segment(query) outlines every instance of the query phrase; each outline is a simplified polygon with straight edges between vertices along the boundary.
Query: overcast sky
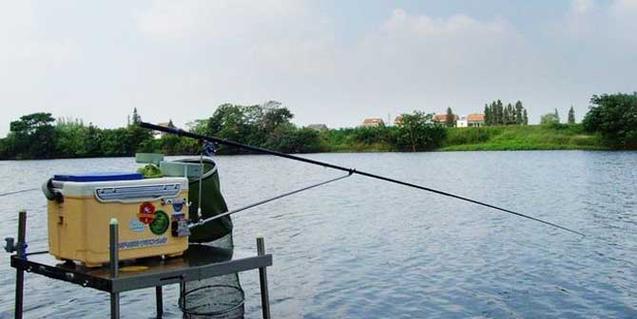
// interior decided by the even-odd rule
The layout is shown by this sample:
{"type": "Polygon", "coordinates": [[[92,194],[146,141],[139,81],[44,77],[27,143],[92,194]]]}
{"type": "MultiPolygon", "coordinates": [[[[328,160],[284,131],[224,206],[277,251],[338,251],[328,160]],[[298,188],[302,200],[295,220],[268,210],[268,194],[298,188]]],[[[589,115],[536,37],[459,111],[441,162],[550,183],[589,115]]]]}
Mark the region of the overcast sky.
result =
{"type": "Polygon", "coordinates": [[[515,1],[502,0],[430,1],[269,1],[28,1],[0,0],[0,137],[7,133],[10,121],[28,113],[46,111],[57,117],[81,118],[102,127],[121,127],[135,105],[145,121],[173,121],[180,126],[193,119],[209,117],[219,103],[259,104],[271,99],[280,101],[294,112],[296,124],[325,123],[331,127],[356,126],[366,117],[392,117],[415,109],[442,113],[449,105],[458,113],[481,112],[485,103],[498,98],[506,102],[520,99],[528,109],[531,123],[557,106],[564,118],[568,107],[574,105],[579,120],[586,111],[591,94],[635,91],[637,87],[637,0],[515,1]]]}

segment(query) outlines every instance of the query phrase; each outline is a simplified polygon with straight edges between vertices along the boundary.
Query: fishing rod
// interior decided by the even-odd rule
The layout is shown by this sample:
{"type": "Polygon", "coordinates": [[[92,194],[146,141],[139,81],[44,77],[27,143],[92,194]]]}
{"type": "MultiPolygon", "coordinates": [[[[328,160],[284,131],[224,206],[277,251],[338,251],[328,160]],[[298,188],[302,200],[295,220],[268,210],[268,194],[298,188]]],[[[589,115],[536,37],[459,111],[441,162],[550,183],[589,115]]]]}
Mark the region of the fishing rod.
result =
{"type": "Polygon", "coordinates": [[[453,198],[479,205],[534,221],[559,229],[585,237],[584,233],[554,223],[521,213],[462,196],[439,190],[383,176],[367,172],[341,166],[329,163],[280,152],[237,142],[216,137],[207,136],[187,131],[180,129],[161,126],[145,122],[140,122],[139,125],[144,128],[185,137],[212,142],[217,144],[231,146],[264,154],[276,156],[302,162],[342,171],[367,177],[414,188],[453,198]]]}

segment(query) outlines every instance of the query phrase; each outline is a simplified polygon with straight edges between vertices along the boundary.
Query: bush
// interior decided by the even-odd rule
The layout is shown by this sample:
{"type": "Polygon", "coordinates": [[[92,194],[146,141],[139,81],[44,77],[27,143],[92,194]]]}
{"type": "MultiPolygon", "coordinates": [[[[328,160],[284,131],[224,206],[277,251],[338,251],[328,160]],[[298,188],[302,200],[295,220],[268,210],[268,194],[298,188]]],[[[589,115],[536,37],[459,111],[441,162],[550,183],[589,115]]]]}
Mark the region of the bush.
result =
{"type": "Polygon", "coordinates": [[[594,95],[591,99],[591,106],[589,111],[585,116],[583,122],[584,128],[590,132],[600,132],[605,142],[606,143],[616,148],[633,149],[637,149],[637,92],[632,94],[625,94],[619,93],[610,95],[606,94],[600,96],[594,95]]]}

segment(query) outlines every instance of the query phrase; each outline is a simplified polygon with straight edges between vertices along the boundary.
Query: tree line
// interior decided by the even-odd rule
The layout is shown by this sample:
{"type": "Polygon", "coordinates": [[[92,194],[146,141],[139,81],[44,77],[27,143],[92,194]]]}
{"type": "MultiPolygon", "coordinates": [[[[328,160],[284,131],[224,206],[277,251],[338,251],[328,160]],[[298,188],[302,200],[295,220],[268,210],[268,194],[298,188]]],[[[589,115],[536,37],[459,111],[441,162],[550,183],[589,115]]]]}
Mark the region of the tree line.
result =
{"type": "MultiPolygon", "coordinates": [[[[209,118],[196,120],[188,123],[186,129],[196,133],[215,136],[288,153],[298,153],[348,151],[425,151],[435,149],[443,145],[447,136],[446,122],[440,123],[433,121],[433,115],[418,111],[402,115],[402,120],[395,126],[363,127],[325,130],[321,131],[297,126],[292,123],[293,113],[276,100],[260,105],[249,105],[223,104],[217,107],[209,118]]],[[[168,134],[157,137],[150,131],[137,126],[142,116],[134,108],[131,121],[124,127],[109,129],[99,128],[90,123],[86,125],[80,120],[54,119],[51,113],[37,113],[25,115],[10,123],[10,131],[5,138],[0,139],[0,159],[36,159],[131,156],[138,152],[161,152],[168,155],[197,154],[201,153],[201,144],[195,140],[168,134]]],[[[600,135],[609,147],[623,149],[637,149],[637,93],[628,94],[618,93],[592,96],[590,111],[585,115],[582,126],[588,132],[600,135]]],[[[529,122],[525,110],[520,101],[505,106],[497,100],[485,106],[485,120],[488,125],[525,125],[529,122]]],[[[542,123],[559,129],[567,124],[560,124],[559,115],[557,110],[542,117],[542,123]]],[[[237,154],[242,150],[220,147],[218,153],[223,154],[237,154]]],[[[567,123],[575,124],[574,109],[570,107],[567,123]]]]}
{"type": "Polygon", "coordinates": [[[528,116],[527,111],[523,106],[522,102],[518,100],[515,104],[507,103],[506,106],[499,99],[489,104],[485,104],[484,111],[485,125],[489,126],[500,125],[528,125],[528,116]]]}
{"type": "MultiPolygon", "coordinates": [[[[261,105],[249,105],[223,104],[217,107],[209,118],[196,120],[187,124],[187,130],[201,134],[214,136],[288,153],[304,153],[334,151],[349,149],[357,150],[372,149],[376,146],[389,151],[419,151],[430,150],[440,146],[445,138],[445,128],[432,120],[433,115],[416,111],[410,114],[404,114],[402,123],[395,127],[384,127],[341,129],[322,131],[296,126],[291,122],[293,115],[288,108],[275,101],[271,101],[261,105]]],[[[25,115],[10,123],[10,131],[5,138],[0,139],[0,159],[35,159],[133,156],[137,152],[161,152],[167,155],[178,155],[199,154],[202,147],[199,142],[193,139],[167,134],[155,136],[152,131],[139,127],[142,116],[134,109],[128,124],[124,127],[112,129],[103,129],[76,119],[54,119],[51,113],[36,113],[25,115]]],[[[220,154],[241,154],[242,150],[220,146],[217,151],[220,154]]],[[[173,126],[171,120],[167,126],[173,126]]]]}

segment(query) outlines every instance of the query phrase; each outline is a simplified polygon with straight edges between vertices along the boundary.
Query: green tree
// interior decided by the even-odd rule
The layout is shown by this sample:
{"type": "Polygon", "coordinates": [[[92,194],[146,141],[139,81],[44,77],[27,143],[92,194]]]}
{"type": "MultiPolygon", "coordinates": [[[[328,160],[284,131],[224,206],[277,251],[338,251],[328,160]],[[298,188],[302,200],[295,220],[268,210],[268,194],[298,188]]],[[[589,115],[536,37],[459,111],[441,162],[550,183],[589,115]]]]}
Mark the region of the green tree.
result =
{"type": "MultiPolygon", "coordinates": [[[[281,106],[281,103],[274,101],[270,101],[262,105],[255,105],[247,106],[228,104],[220,105],[209,119],[207,125],[207,133],[213,135],[254,145],[262,146],[271,141],[270,135],[275,134],[280,126],[287,128],[292,125],[290,121],[294,115],[286,108],[281,106]]],[[[222,153],[228,151],[235,152],[238,150],[228,150],[221,148],[222,153]]]]}
{"type": "Polygon", "coordinates": [[[506,113],[505,120],[505,124],[508,125],[515,124],[515,111],[511,103],[508,103],[505,110],[505,115],[506,113]]]}
{"type": "Polygon", "coordinates": [[[600,96],[594,95],[591,99],[591,107],[582,122],[585,129],[590,132],[599,132],[602,136],[607,144],[611,145],[618,148],[633,149],[637,149],[637,92],[630,94],[619,93],[615,94],[605,94],[600,96]]]}
{"type": "Polygon", "coordinates": [[[554,111],[554,117],[557,121],[557,123],[560,123],[560,118],[557,108],[555,108],[554,111]]]}
{"type": "Polygon", "coordinates": [[[455,127],[456,125],[455,115],[454,114],[450,106],[447,108],[446,117],[446,126],[449,127],[455,127]]]}
{"type": "Polygon", "coordinates": [[[433,114],[426,114],[419,111],[415,111],[410,114],[402,114],[402,121],[398,124],[397,143],[400,150],[408,150],[414,152],[428,150],[432,149],[441,145],[446,134],[446,130],[441,126],[433,122],[433,114]]]}
{"type": "Polygon", "coordinates": [[[568,124],[575,124],[575,114],[573,106],[571,106],[568,113],[568,124]]]}
{"type": "Polygon", "coordinates": [[[541,116],[540,124],[543,125],[552,125],[559,124],[559,116],[554,113],[548,113],[541,116]]]}
{"type": "Polygon", "coordinates": [[[207,130],[209,135],[213,135],[242,142],[247,142],[242,137],[246,135],[246,118],[242,107],[237,105],[227,103],[219,106],[208,121],[207,130]]]}
{"type": "Polygon", "coordinates": [[[125,147],[125,151],[124,156],[131,156],[138,152],[154,152],[156,147],[154,144],[153,132],[147,129],[140,127],[139,124],[142,120],[141,115],[138,113],[136,108],[133,109],[133,123],[126,128],[126,140],[119,140],[125,147]]]}
{"type": "Polygon", "coordinates": [[[270,105],[264,109],[262,120],[262,125],[266,132],[271,132],[275,130],[278,126],[290,123],[291,119],[293,118],[293,114],[286,108],[281,106],[281,104],[277,102],[276,106],[272,105],[273,101],[271,101],[265,105],[270,105]]]}
{"type": "Polygon", "coordinates": [[[528,125],[528,116],[527,111],[525,108],[523,111],[523,125],[528,125]]]}
{"type": "Polygon", "coordinates": [[[102,148],[103,132],[98,128],[91,123],[88,124],[90,125],[86,128],[84,138],[84,147],[87,157],[96,157],[103,156],[104,153],[102,148]]]}
{"type": "Polygon", "coordinates": [[[55,143],[56,147],[56,155],[59,157],[87,157],[86,142],[85,137],[88,131],[81,121],[77,120],[66,121],[64,120],[58,120],[55,127],[56,135],[55,133],[56,139],[55,143]]]}
{"type": "Polygon", "coordinates": [[[186,127],[188,131],[199,134],[204,134],[204,135],[208,133],[207,131],[208,119],[199,119],[186,123],[186,127]]]}
{"type": "Polygon", "coordinates": [[[54,120],[50,113],[32,113],[34,114],[24,115],[18,120],[10,122],[10,131],[8,139],[10,144],[9,148],[16,158],[50,158],[55,156],[55,130],[53,124],[54,120]]]}
{"type": "Polygon", "coordinates": [[[504,109],[503,104],[500,99],[495,102],[496,114],[497,121],[496,119],[496,125],[500,125],[504,124],[504,109]]]}
{"type": "Polygon", "coordinates": [[[524,108],[521,101],[518,100],[515,104],[515,124],[521,125],[524,123],[523,112],[524,108]]]}
{"type": "Polygon", "coordinates": [[[132,125],[136,125],[140,123],[142,120],[140,115],[139,115],[137,110],[136,107],[133,109],[132,120],[132,125]]]}
{"type": "Polygon", "coordinates": [[[487,105],[489,104],[485,104],[484,111],[483,111],[485,118],[485,124],[486,126],[490,126],[491,124],[491,120],[492,118],[489,106],[487,105]]]}
{"type": "Polygon", "coordinates": [[[102,131],[102,137],[101,146],[102,156],[110,157],[119,156],[129,156],[133,147],[128,139],[128,128],[117,128],[115,129],[106,129],[102,131]]]}
{"type": "Polygon", "coordinates": [[[322,150],[319,132],[311,129],[305,128],[299,129],[290,124],[288,125],[280,125],[269,135],[265,147],[286,153],[306,153],[319,152],[322,150]]]}
{"type": "Polygon", "coordinates": [[[1,138],[0,141],[0,160],[4,160],[11,159],[12,157],[11,150],[10,152],[8,140],[7,138],[1,138]]]}

